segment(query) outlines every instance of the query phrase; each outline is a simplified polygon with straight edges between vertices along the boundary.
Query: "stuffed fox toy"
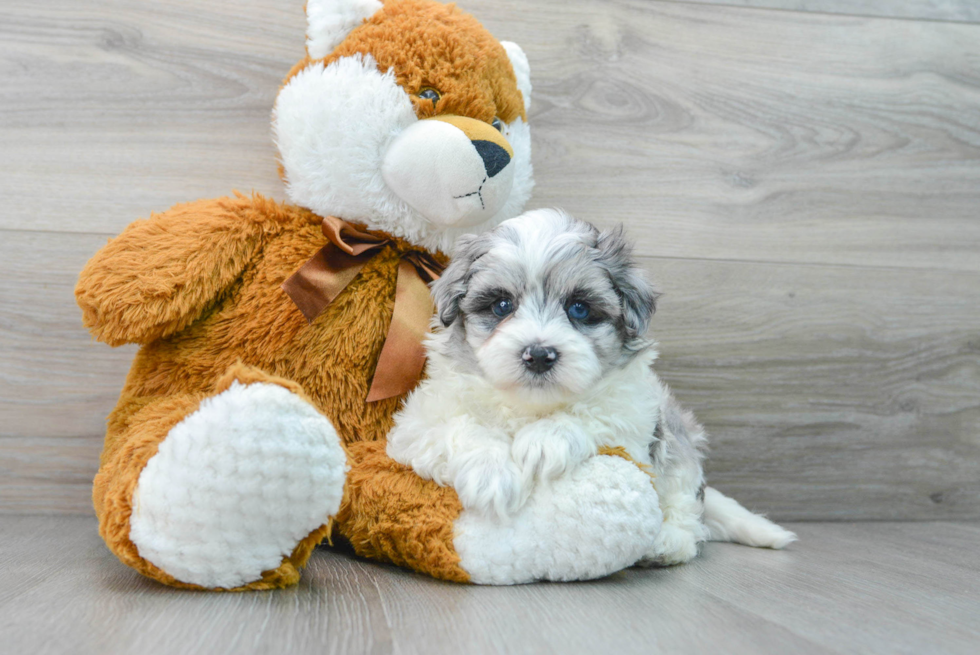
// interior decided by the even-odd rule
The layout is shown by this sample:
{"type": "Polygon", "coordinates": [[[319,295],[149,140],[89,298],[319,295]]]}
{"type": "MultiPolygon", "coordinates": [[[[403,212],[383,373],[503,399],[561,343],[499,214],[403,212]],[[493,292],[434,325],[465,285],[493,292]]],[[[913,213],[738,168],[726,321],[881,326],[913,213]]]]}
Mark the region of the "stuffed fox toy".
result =
{"type": "Polygon", "coordinates": [[[529,502],[527,516],[508,526],[464,513],[454,491],[422,479],[385,455],[385,440],[393,415],[422,372],[421,338],[432,312],[425,284],[438,275],[456,236],[482,231],[520,213],[533,188],[527,113],[531,91],[527,58],[516,44],[496,41],[476,20],[453,6],[422,0],[308,0],[307,55],[289,72],[273,110],[273,127],[289,204],[252,194],[187,203],[133,224],[95,255],[81,274],[76,294],[86,328],[107,345],[141,344],[108,428],[93,495],[101,536],[122,562],[165,584],[186,588],[259,589],[293,585],[314,547],[333,532],[347,538],[357,553],[455,581],[494,583],[598,577],[635,563],[660,524],[656,495],[643,472],[619,457],[601,457],[568,486],[562,501],[529,502]],[[556,542],[552,525],[581,525],[573,544],[556,542]]]}

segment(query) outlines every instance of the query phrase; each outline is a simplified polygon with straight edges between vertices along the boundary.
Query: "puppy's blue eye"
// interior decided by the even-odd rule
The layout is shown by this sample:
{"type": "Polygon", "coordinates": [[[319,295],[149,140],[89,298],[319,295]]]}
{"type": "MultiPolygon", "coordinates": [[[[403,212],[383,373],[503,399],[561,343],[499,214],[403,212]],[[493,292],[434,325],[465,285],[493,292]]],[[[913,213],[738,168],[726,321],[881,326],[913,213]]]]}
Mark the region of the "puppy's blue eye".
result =
{"type": "Polygon", "coordinates": [[[589,315],[590,311],[587,304],[580,302],[576,302],[569,306],[567,310],[567,313],[569,317],[575,320],[585,320],[589,315]]]}
{"type": "Polygon", "coordinates": [[[503,318],[513,312],[513,304],[511,300],[506,298],[502,298],[495,301],[491,306],[492,312],[497,316],[503,318]]]}

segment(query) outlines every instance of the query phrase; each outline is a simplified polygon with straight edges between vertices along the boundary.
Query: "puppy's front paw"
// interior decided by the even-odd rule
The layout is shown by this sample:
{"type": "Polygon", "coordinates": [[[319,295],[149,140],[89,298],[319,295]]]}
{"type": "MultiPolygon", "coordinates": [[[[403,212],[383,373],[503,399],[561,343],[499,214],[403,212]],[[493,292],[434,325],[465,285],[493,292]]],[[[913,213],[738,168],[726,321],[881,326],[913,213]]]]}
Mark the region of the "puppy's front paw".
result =
{"type": "Polygon", "coordinates": [[[460,467],[455,475],[453,485],[464,508],[482,513],[487,516],[508,517],[518,509],[524,500],[520,472],[504,450],[487,450],[472,454],[460,467]]]}
{"type": "Polygon", "coordinates": [[[698,538],[692,531],[684,527],[665,521],[655,540],[653,547],[638,564],[642,566],[652,566],[663,567],[686,563],[696,557],[698,553],[698,538]]]}
{"type": "Polygon", "coordinates": [[[526,479],[538,477],[545,479],[554,479],[560,476],[595,453],[587,435],[575,426],[567,425],[552,419],[543,419],[525,426],[516,433],[511,450],[513,458],[517,463],[526,479]]]}

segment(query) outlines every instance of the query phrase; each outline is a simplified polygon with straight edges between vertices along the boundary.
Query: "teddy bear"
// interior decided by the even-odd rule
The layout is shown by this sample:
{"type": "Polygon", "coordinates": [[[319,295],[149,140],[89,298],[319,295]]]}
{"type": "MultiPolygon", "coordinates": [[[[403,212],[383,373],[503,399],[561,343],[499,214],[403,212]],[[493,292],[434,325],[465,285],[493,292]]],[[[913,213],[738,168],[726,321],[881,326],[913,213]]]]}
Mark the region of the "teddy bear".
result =
{"type": "Polygon", "coordinates": [[[272,121],[288,203],[253,194],[185,203],[132,224],[96,254],[82,272],[75,292],[85,325],[96,338],[112,346],[133,343],[141,345],[108,425],[92,496],[103,541],[123,563],[160,582],[180,588],[233,590],[278,588],[294,584],[315,546],[332,535],[347,540],[357,554],[453,581],[495,584],[600,577],[637,562],[661,525],[657,497],[648,476],[619,452],[600,455],[530,498],[520,513],[505,524],[463,510],[453,490],[423,479],[386,456],[385,437],[404,398],[424,373],[423,339],[433,310],[426,285],[438,276],[457,235],[484,231],[521,212],[533,189],[528,113],[531,93],[528,59],[516,44],[496,40],[476,19],[453,6],[425,0],[308,0],[306,56],[290,70],[276,99],[272,121]]]}

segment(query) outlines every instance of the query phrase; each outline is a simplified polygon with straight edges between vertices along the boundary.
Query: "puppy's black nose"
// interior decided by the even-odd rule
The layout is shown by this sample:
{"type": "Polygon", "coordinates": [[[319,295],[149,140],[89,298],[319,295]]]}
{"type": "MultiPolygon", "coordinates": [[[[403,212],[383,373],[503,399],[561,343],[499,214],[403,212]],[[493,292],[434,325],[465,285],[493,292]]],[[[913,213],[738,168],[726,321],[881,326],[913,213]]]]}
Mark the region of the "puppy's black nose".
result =
{"type": "Polygon", "coordinates": [[[491,141],[481,140],[475,140],[472,144],[484,162],[488,177],[493,177],[509,164],[511,158],[508,152],[501,146],[491,141]]]}
{"type": "Polygon", "coordinates": [[[558,357],[558,352],[553,348],[538,345],[527,347],[522,356],[523,362],[528,369],[537,374],[543,373],[553,367],[558,357]]]}

